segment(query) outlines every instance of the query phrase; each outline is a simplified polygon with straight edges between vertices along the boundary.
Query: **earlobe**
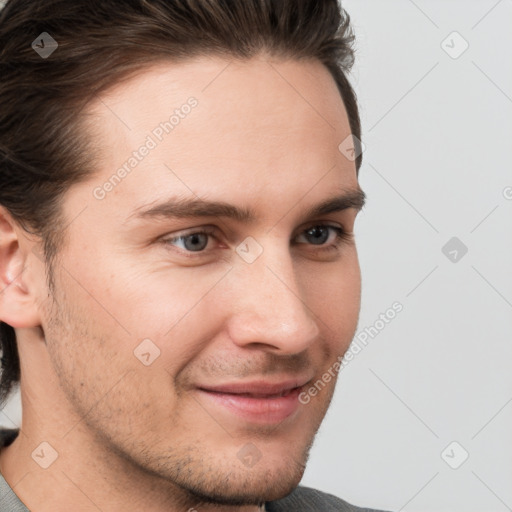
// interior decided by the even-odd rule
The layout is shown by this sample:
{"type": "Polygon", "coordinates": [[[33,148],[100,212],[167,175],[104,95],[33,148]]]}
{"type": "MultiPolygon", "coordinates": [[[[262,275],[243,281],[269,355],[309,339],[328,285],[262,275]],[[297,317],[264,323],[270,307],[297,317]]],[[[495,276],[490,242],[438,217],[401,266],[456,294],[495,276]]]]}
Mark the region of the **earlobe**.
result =
{"type": "Polygon", "coordinates": [[[39,326],[41,324],[35,285],[30,267],[29,257],[30,253],[28,241],[19,239],[20,229],[15,226],[15,222],[1,205],[0,208],[0,320],[15,328],[27,328],[39,326]]]}

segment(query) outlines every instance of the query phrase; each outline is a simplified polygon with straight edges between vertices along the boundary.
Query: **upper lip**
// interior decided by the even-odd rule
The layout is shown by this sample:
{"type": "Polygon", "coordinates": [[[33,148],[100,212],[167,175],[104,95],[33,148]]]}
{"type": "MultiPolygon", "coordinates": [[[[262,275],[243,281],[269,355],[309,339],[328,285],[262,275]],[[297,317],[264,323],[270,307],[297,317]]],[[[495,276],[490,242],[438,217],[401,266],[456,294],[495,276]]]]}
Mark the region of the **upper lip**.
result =
{"type": "Polygon", "coordinates": [[[305,385],[312,378],[300,378],[296,377],[296,378],[274,382],[263,380],[258,380],[242,382],[234,382],[204,386],[200,386],[199,389],[212,392],[235,394],[273,395],[277,395],[305,385]]]}

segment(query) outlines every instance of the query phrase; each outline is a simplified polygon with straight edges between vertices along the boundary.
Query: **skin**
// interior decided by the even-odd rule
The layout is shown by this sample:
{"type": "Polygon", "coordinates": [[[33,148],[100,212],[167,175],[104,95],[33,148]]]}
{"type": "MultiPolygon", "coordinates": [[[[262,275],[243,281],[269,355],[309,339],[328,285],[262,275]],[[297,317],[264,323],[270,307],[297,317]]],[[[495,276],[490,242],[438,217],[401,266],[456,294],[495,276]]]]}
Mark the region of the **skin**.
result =
{"type": "Polygon", "coordinates": [[[279,424],[259,425],[245,420],[203,398],[195,386],[255,379],[278,381],[302,375],[317,381],[347,349],[356,331],[360,305],[360,272],[354,237],[334,247],[336,232],[329,230],[318,246],[306,230],[314,225],[330,224],[352,232],[358,209],[352,208],[314,218],[303,218],[303,211],[338,192],[358,189],[355,165],[337,147],[350,133],[347,115],[334,81],[324,65],[315,61],[283,61],[261,56],[241,62],[206,56],[178,64],[163,63],[112,89],[89,107],[96,124],[91,135],[104,150],[97,174],[66,191],[63,206],[69,237],[55,268],[56,292],[47,290],[45,268],[35,251],[38,240],[22,230],[2,208],[0,221],[0,319],[16,329],[21,362],[22,431],[13,444],[0,452],[0,471],[29,509],[36,511],[186,511],[190,509],[256,512],[262,502],[282,498],[299,485],[313,440],[331,401],[337,380],[333,378],[311,401],[279,424]],[[258,216],[253,225],[219,218],[132,220],[133,211],[177,194],[219,200],[254,209],[258,216]],[[102,201],[93,197],[93,190],[107,181],[156,126],[193,95],[199,103],[102,201]],[[161,239],[208,225],[216,229],[202,253],[194,252],[183,241],[165,245],[161,239]],[[147,367],[134,355],[134,349],[147,337],[160,349],[160,355],[147,367]],[[59,455],[47,469],[41,468],[30,454],[45,440],[59,455]],[[234,250],[250,235],[264,250],[254,262],[248,263],[234,250]],[[262,457],[250,468],[236,454],[251,442],[262,457]]]}

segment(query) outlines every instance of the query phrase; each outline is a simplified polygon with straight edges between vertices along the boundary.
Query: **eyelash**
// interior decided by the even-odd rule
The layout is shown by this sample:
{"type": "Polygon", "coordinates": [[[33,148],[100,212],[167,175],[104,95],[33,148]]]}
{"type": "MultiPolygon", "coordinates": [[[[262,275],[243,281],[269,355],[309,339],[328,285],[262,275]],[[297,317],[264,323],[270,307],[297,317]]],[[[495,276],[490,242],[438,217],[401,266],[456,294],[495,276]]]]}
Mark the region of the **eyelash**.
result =
{"type": "MultiPolygon", "coordinates": [[[[346,232],[344,228],[327,224],[315,224],[307,228],[300,233],[301,236],[314,228],[328,228],[334,230],[336,234],[335,242],[327,246],[319,245],[319,252],[338,250],[343,243],[349,243],[353,241],[353,233],[346,232]]],[[[166,246],[174,247],[173,243],[179,240],[185,239],[194,235],[209,235],[215,238],[216,228],[203,228],[188,233],[162,239],[162,243],[166,246]]],[[[177,250],[186,257],[191,258],[201,257],[207,252],[206,250],[198,251],[189,251],[181,249],[177,250]]],[[[316,244],[309,244],[314,246],[316,244]]]]}

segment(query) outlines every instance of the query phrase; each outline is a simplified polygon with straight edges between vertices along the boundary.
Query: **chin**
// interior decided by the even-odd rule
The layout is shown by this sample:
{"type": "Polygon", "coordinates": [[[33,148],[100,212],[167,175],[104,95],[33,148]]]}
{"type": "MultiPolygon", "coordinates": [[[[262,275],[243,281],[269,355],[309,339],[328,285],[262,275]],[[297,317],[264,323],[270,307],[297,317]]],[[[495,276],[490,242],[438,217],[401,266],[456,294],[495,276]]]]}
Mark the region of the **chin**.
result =
{"type": "Polygon", "coordinates": [[[236,507],[249,506],[258,506],[267,501],[273,501],[283,498],[292,492],[299,484],[304,474],[306,457],[303,452],[283,454],[277,451],[272,455],[263,456],[254,466],[243,468],[236,464],[231,465],[221,461],[215,460],[202,461],[192,467],[188,466],[188,471],[181,471],[182,478],[174,478],[174,484],[181,488],[190,498],[190,502],[201,502],[205,504],[213,504],[236,507]]]}
{"type": "Polygon", "coordinates": [[[193,500],[201,501],[204,504],[214,504],[228,506],[259,506],[268,501],[273,501],[283,498],[292,492],[299,484],[302,477],[303,471],[298,474],[288,475],[290,478],[283,478],[283,474],[278,475],[274,471],[263,474],[265,475],[251,478],[244,481],[235,483],[232,477],[226,477],[225,486],[216,486],[215,489],[209,489],[199,486],[195,486],[186,490],[193,500]]]}

